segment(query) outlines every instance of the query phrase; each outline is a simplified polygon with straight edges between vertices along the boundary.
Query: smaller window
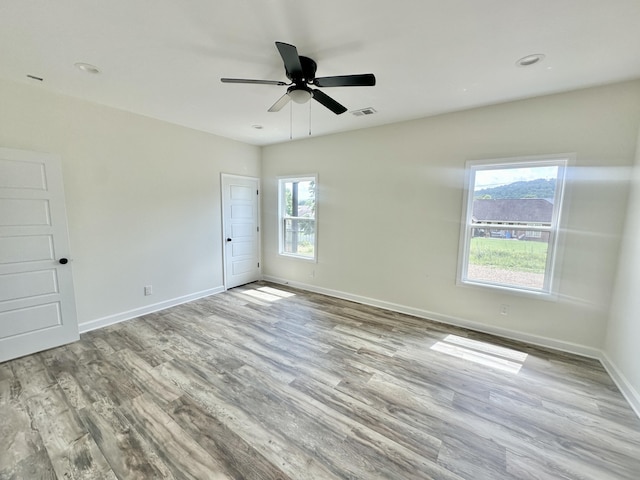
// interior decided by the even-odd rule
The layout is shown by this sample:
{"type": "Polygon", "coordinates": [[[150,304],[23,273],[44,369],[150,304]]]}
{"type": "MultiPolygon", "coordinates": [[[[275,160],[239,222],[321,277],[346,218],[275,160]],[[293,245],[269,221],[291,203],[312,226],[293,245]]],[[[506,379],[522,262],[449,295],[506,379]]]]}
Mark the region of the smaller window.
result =
{"type": "Polygon", "coordinates": [[[317,206],[316,197],[317,175],[300,177],[279,179],[279,254],[312,260],[316,260],[316,226],[317,206]]]}

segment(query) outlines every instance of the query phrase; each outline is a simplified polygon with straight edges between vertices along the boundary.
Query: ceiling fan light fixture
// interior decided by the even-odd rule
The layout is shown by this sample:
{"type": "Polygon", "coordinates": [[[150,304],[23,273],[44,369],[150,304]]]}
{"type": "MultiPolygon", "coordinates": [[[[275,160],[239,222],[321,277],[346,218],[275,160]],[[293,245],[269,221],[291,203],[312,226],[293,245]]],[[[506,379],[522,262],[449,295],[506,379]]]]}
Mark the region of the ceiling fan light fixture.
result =
{"type": "Polygon", "coordinates": [[[289,90],[288,94],[294,102],[299,104],[303,104],[307,102],[311,99],[312,93],[309,89],[303,88],[297,88],[289,90]]]}

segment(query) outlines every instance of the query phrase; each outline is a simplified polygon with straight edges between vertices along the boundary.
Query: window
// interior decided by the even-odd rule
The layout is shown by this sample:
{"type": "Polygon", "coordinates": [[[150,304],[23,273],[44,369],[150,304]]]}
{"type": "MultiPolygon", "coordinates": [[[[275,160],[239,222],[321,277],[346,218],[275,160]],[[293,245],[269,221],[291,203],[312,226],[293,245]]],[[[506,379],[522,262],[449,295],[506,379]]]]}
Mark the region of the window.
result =
{"type": "Polygon", "coordinates": [[[466,205],[464,215],[458,278],[461,283],[482,285],[545,294],[552,293],[558,238],[558,228],[562,207],[565,173],[570,156],[560,156],[513,159],[501,161],[489,161],[467,162],[466,205]]]}
{"type": "MultiPolygon", "coordinates": [[[[533,238],[542,238],[542,232],[540,231],[531,231],[529,230],[525,232],[526,237],[533,238]]],[[[535,223],[532,225],[537,226],[542,226],[542,224],[537,224],[535,223]]]]}
{"type": "Polygon", "coordinates": [[[279,254],[312,260],[316,260],[316,191],[317,179],[316,175],[292,178],[280,178],[279,183],[279,254]]]}

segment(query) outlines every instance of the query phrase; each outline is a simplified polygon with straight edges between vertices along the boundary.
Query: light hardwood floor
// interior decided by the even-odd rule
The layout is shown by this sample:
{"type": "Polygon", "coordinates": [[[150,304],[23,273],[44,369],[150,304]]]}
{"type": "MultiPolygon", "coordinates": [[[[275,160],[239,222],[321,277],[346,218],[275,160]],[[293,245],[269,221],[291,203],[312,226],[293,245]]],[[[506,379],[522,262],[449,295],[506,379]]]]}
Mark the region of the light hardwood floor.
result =
{"type": "Polygon", "coordinates": [[[114,479],[242,479],[554,479],[640,479],[640,423],[599,362],[281,286],[257,283],[83,335],[78,343],[0,364],[0,479],[114,479]]]}

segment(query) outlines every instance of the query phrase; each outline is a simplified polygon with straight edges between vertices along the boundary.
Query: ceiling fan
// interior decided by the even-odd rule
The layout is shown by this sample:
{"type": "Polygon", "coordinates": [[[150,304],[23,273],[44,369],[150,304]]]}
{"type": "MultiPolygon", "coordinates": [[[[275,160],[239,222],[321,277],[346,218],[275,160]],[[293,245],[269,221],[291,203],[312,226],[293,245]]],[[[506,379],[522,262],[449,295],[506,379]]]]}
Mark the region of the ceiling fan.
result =
{"type": "Polygon", "coordinates": [[[222,83],[235,83],[260,84],[282,86],[288,86],[287,92],[268,109],[269,113],[279,111],[291,100],[297,103],[305,103],[312,98],[336,114],[342,114],[348,109],[320,90],[311,88],[308,86],[325,87],[363,86],[374,86],[376,82],[374,73],[323,77],[315,77],[317,66],[316,62],[310,58],[299,55],[295,46],[281,42],[274,42],[283,60],[286,76],[292,81],[288,83],[281,81],[247,79],[221,78],[222,83]]]}

